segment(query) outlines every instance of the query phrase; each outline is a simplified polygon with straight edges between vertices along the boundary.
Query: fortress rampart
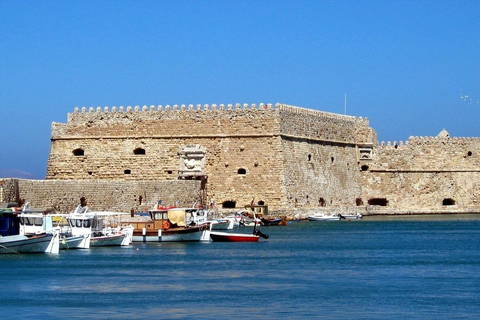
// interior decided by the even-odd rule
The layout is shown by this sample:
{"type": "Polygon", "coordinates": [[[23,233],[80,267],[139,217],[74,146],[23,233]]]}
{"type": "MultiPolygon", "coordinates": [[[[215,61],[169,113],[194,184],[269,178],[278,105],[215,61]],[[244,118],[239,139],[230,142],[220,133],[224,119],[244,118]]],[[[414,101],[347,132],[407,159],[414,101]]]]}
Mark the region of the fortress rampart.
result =
{"type": "Polygon", "coordinates": [[[320,210],[340,211],[344,210],[377,213],[450,212],[479,212],[480,160],[480,138],[451,138],[445,130],[437,137],[412,137],[406,142],[378,142],[377,134],[366,118],[336,114],[281,104],[262,104],[230,104],[77,108],[67,116],[67,123],[52,123],[51,147],[47,169],[46,183],[52,186],[59,185],[67,193],[75,194],[74,199],[78,198],[79,193],[88,191],[92,201],[103,209],[110,206],[103,199],[115,202],[114,196],[101,198],[89,190],[98,185],[108,191],[117,183],[136,186],[125,190],[127,200],[142,194],[142,204],[123,201],[122,210],[130,209],[141,210],[144,204],[151,205],[161,196],[173,202],[176,197],[187,203],[185,197],[217,205],[220,209],[240,208],[252,201],[268,204],[271,212],[285,214],[306,214],[320,210]],[[173,190],[179,181],[195,182],[198,190],[183,190],[182,197],[173,190]],[[160,182],[168,185],[170,196],[159,195],[152,186],[160,182]],[[68,186],[71,181],[85,184],[83,191],[68,186]]]}

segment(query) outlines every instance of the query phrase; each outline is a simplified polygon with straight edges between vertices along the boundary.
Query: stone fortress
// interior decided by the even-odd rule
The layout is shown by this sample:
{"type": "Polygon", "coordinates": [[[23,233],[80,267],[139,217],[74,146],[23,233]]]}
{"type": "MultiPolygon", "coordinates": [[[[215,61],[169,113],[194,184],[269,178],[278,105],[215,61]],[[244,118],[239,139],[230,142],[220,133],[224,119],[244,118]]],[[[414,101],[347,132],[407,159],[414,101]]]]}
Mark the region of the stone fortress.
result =
{"type": "Polygon", "coordinates": [[[480,213],[480,138],[451,138],[445,129],[436,137],[410,137],[407,141],[379,143],[376,132],[365,118],[329,113],[281,104],[233,105],[148,106],[77,109],[68,115],[68,123],[52,123],[51,145],[46,180],[0,179],[0,196],[4,202],[21,198],[38,207],[49,207],[59,212],[71,212],[81,196],[86,196],[90,206],[98,210],[144,211],[160,200],[165,204],[191,206],[195,201],[216,206],[219,210],[238,209],[252,202],[268,205],[270,214],[303,217],[308,214],[320,211],[342,212],[349,211],[371,214],[455,213],[480,213]]]}

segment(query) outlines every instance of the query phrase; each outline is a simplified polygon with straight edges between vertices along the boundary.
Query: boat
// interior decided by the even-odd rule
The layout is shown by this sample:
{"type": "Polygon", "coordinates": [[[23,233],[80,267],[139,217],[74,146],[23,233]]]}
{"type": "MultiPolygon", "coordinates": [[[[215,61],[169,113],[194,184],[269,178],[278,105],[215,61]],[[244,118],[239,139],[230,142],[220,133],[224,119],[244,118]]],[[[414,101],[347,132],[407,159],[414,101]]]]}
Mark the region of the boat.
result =
{"type": "Polygon", "coordinates": [[[308,215],[308,220],[311,221],[338,221],[345,218],[338,214],[330,214],[320,213],[316,213],[316,214],[309,216],[308,215]]]}
{"type": "Polygon", "coordinates": [[[362,219],[363,217],[363,215],[359,213],[355,214],[341,214],[341,216],[342,218],[347,220],[358,219],[362,219]]]}
{"type": "Polygon", "coordinates": [[[217,242],[258,242],[260,237],[259,235],[250,234],[238,233],[221,232],[211,231],[210,234],[212,241],[217,242]]]}
{"type": "Polygon", "coordinates": [[[69,246],[70,239],[76,239],[81,238],[82,240],[77,244],[75,248],[84,249],[90,248],[92,231],[93,215],[83,214],[70,214],[65,216],[68,226],[61,229],[61,243],[64,248],[74,248],[73,244],[69,246]]]}
{"type": "MultiPolygon", "coordinates": [[[[252,234],[242,233],[219,232],[213,231],[210,232],[210,236],[213,242],[258,242],[260,237],[267,239],[270,237],[258,230],[254,224],[253,232],[252,234]]],[[[254,220],[256,220],[255,212],[254,215],[254,220]]]]}
{"type": "Polygon", "coordinates": [[[60,250],[75,249],[85,248],[83,247],[86,246],[82,243],[84,243],[87,236],[84,235],[80,236],[70,236],[60,235],[60,250]]]}
{"type": "Polygon", "coordinates": [[[149,216],[149,220],[131,220],[122,222],[122,224],[130,224],[133,228],[133,242],[173,242],[196,241],[210,241],[210,228],[211,224],[207,222],[203,222],[207,215],[202,209],[196,208],[156,207],[148,210],[149,216]]]}
{"type": "Polygon", "coordinates": [[[55,237],[58,239],[58,237],[53,234],[39,234],[27,236],[25,235],[20,235],[0,236],[0,254],[17,253],[57,253],[48,248],[53,248],[52,243],[55,237]]]}
{"type": "Polygon", "coordinates": [[[55,254],[59,252],[59,234],[53,228],[47,229],[45,221],[42,217],[37,222],[39,230],[31,234],[26,233],[25,219],[22,220],[19,216],[20,209],[16,207],[14,208],[2,208],[0,211],[0,253],[53,253],[55,254]]]}
{"type": "Polygon", "coordinates": [[[110,212],[103,212],[89,211],[86,213],[74,213],[66,216],[70,229],[70,236],[75,237],[83,236],[84,240],[79,246],[80,248],[84,248],[104,246],[123,246],[132,244],[133,229],[130,225],[121,226],[121,216],[128,213],[110,212]]]}
{"type": "Polygon", "coordinates": [[[283,220],[285,219],[277,218],[279,219],[271,218],[267,218],[269,219],[263,218],[260,219],[263,226],[271,226],[286,225],[286,222],[283,220]]]}
{"type": "Polygon", "coordinates": [[[129,213],[97,211],[90,211],[88,214],[93,215],[92,228],[92,232],[90,242],[90,247],[107,246],[125,246],[130,245],[133,241],[133,227],[127,224],[122,227],[122,216],[131,214],[129,213]]]}
{"type": "Polygon", "coordinates": [[[230,230],[234,228],[234,220],[226,219],[216,219],[214,220],[208,220],[209,223],[211,223],[211,230],[230,230]]]}

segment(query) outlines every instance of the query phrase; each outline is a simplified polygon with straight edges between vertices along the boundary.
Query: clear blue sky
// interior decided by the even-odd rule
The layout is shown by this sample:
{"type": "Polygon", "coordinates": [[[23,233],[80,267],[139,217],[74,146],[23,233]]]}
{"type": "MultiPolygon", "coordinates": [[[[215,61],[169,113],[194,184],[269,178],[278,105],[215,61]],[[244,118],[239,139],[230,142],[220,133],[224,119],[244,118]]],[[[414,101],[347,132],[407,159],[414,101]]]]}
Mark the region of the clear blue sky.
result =
{"type": "Polygon", "coordinates": [[[344,95],[347,94],[347,114],[369,118],[381,141],[407,140],[409,136],[435,136],[444,128],[454,137],[480,137],[480,1],[272,1],[18,1],[0,0],[0,149],[0,177],[45,178],[52,122],[67,122],[67,115],[77,107],[234,103],[283,103],[336,113],[344,113],[344,95]]]}

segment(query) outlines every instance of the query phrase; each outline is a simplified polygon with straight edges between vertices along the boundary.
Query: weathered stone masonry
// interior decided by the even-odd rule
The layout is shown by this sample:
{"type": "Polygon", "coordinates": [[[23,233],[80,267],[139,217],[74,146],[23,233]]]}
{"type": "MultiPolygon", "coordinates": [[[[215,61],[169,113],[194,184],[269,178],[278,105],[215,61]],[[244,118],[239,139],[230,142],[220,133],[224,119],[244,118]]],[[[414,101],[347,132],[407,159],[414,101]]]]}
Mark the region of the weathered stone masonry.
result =
{"type": "MultiPolygon", "coordinates": [[[[213,201],[220,207],[241,207],[253,200],[267,203],[271,211],[281,214],[307,213],[318,210],[352,210],[377,213],[454,212],[479,212],[480,158],[480,138],[450,138],[446,132],[434,138],[410,138],[406,144],[396,142],[379,145],[375,131],[370,127],[367,119],[312,110],[280,104],[238,105],[161,106],[116,108],[78,109],[68,115],[68,123],[53,123],[50,155],[47,168],[47,180],[30,183],[30,190],[60,186],[49,194],[54,208],[59,197],[76,199],[82,193],[89,193],[90,203],[100,210],[113,210],[113,203],[117,202],[118,210],[142,210],[142,206],[150,206],[160,198],[171,203],[180,200],[185,205],[198,199],[208,203],[213,201]],[[116,202],[118,183],[125,187],[125,199],[116,202]],[[162,192],[158,192],[157,183],[163,183],[162,192]],[[183,183],[183,192],[178,193],[179,183],[183,183]],[[142,204],[137,200],[142,194],[142,204]]],[[[34,199],[37,192],[31,192],[30,196],[34,199]]]]}

